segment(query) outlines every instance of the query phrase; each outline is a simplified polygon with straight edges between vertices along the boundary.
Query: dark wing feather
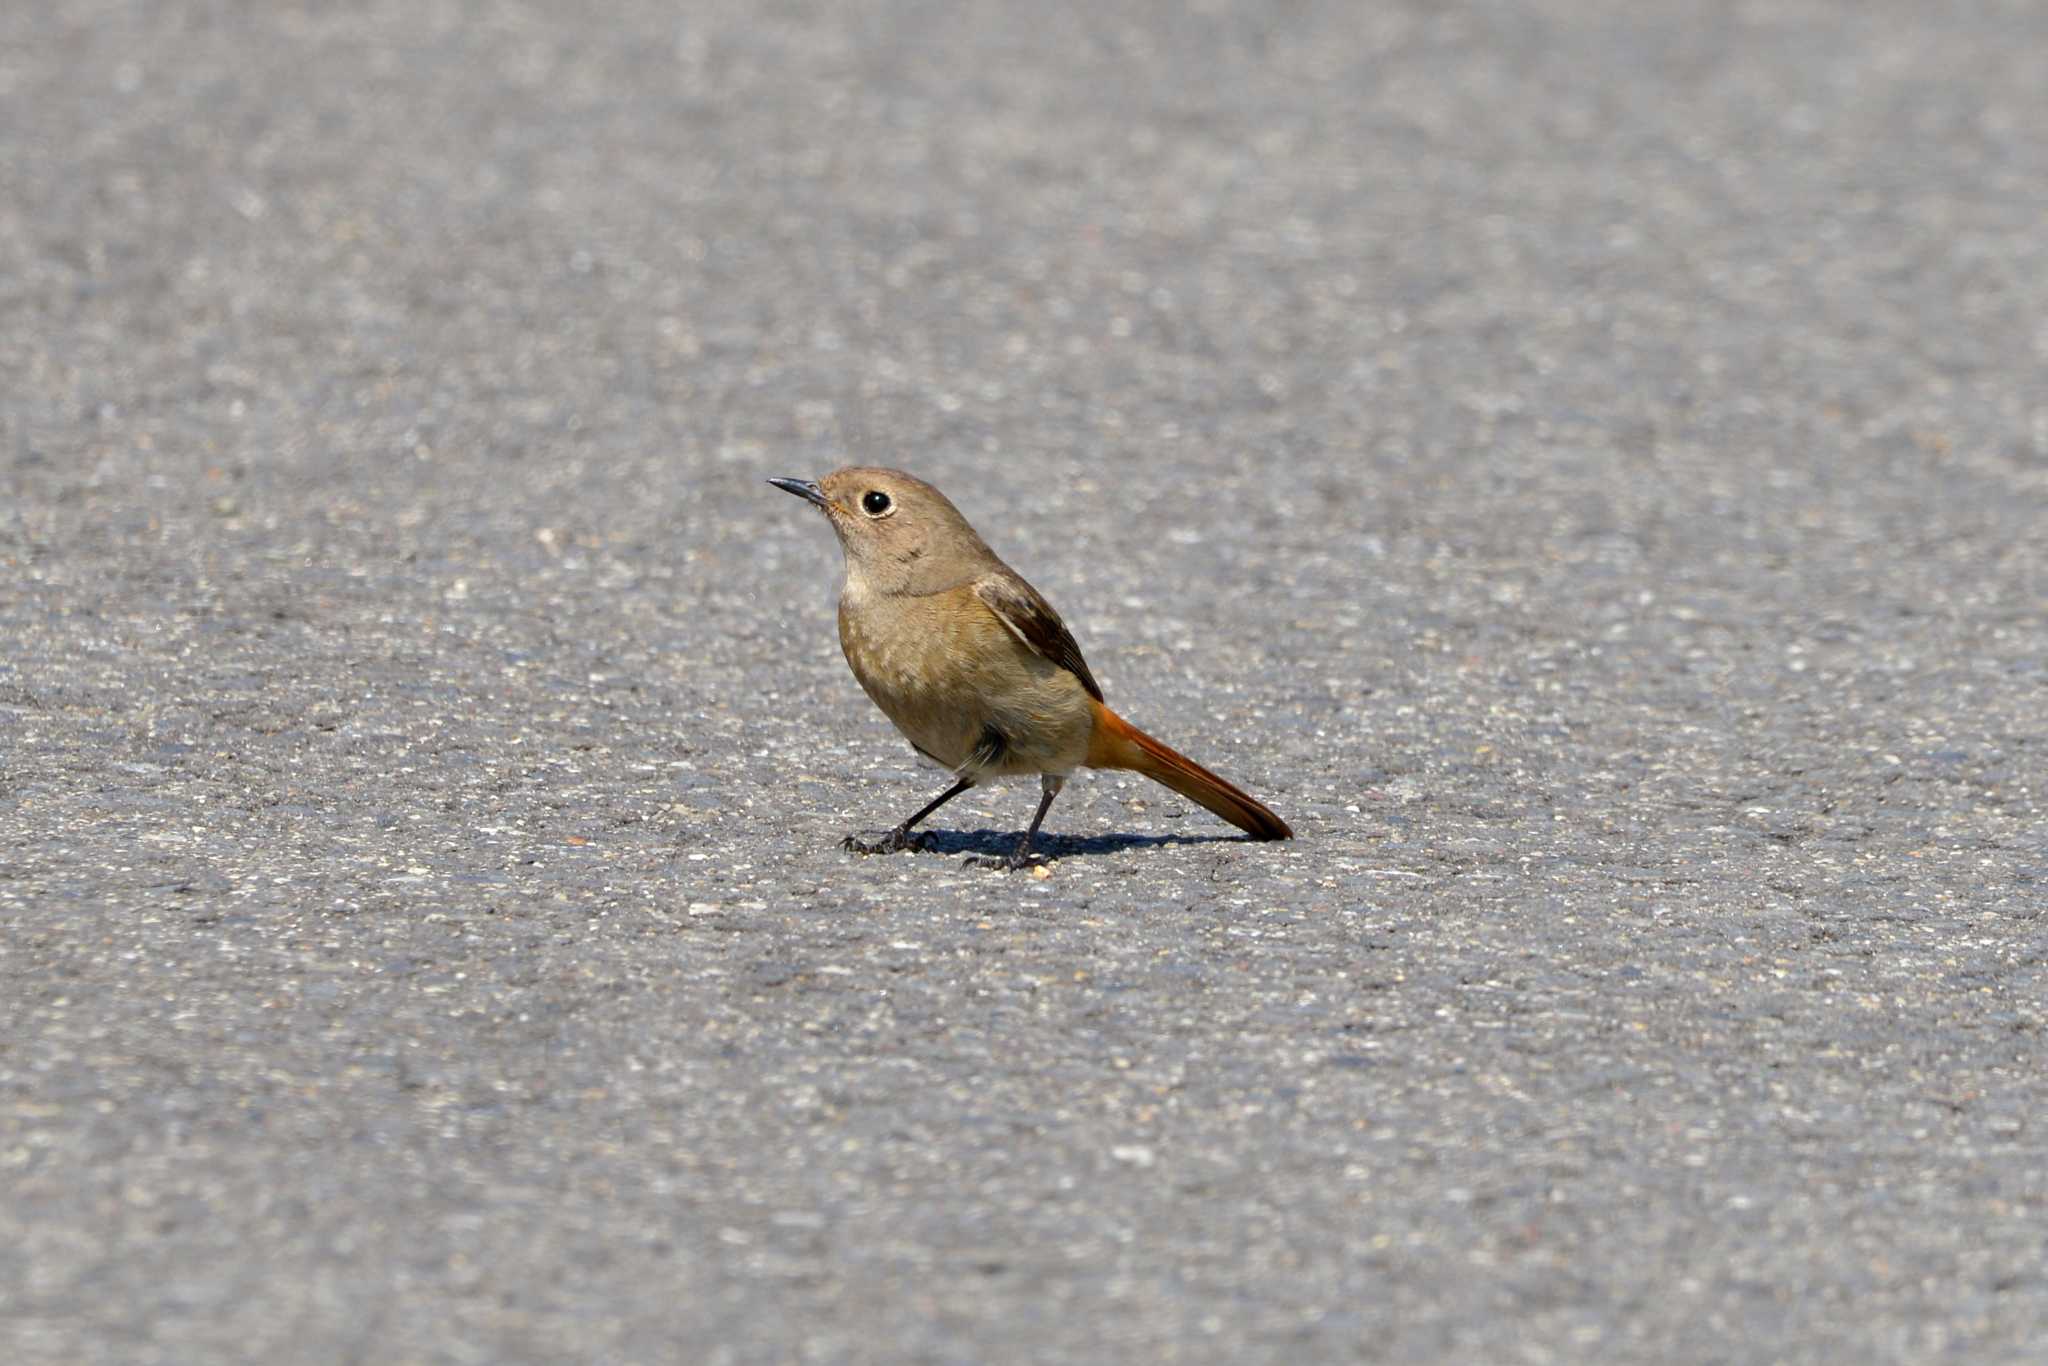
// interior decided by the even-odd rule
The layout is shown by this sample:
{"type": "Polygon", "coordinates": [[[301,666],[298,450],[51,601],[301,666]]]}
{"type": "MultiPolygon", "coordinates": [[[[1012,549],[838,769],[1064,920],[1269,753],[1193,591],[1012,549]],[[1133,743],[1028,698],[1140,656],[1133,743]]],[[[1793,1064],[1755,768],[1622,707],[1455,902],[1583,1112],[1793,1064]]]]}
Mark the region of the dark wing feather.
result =
{"type": "Polygon", "coordinates": [[[974,594],[995,613],[1009,631],[1036,653],[1074,674],[1092,697],[1101,702],[1104,696],[1089,669],[1076,642],[1053,607],[1024,580],[1013,575],[992,575],[974,583],[974,594]]]}

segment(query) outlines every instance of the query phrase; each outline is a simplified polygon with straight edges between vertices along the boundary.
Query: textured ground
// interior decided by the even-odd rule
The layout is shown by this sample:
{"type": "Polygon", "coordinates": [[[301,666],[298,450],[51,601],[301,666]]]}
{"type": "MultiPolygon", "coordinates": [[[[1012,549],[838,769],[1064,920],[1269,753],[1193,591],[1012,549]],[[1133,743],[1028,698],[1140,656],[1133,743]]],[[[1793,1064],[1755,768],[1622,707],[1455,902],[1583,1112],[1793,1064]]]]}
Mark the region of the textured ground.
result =
{"type": "Polygon", "coordinates": [[[754,4],[328,3],[74,0],[0,7],[0,1346],[6,1361],[2038,1361],[2048,1340],[2048,324],[2048,13],[2033,4],[754,4]],[[1303,838],[1255,847],[1163,790],[1103,775],[1069,785],[1046,880],[963,868],[1027,819],[1031,788],[973,793],[939,818],[942,852],[860,861],[835,846],[938,790],[845,674],[831,631],[838,555],[816,515],[761,482],[858,458],[927,474],[1064,610],[1118,709],[1269,799],[1303,838]]]}

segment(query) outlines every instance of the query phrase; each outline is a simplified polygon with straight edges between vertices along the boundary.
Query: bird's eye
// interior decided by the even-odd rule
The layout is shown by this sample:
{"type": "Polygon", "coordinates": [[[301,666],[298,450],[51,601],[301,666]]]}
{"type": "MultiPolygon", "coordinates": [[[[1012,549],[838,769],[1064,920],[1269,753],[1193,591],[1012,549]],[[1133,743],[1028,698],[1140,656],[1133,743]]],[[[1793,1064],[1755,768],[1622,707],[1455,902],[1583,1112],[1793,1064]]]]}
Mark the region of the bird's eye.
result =
{"type": "Polygon", "coordinates": [[[869,517],[879,517],[891,510],[892,502],[887,494],[878,490],[872,490],[863,495],[862,506],[869,517]]]}

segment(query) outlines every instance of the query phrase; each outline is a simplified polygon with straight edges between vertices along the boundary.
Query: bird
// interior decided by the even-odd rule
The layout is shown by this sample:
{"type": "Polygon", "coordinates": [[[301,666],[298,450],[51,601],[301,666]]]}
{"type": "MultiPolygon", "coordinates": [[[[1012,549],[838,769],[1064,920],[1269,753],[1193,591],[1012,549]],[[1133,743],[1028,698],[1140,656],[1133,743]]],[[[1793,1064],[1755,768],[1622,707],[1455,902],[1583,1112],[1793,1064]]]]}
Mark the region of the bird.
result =
{"type": "Polygon", "coordinates": [[[774,477],[767,482],[820,508],[838,538],[846,566],[837,612],[842,651],[859,685],[920,754],[953,773],[953,785],[889,831],[845,837],[844,848],[869,855],[930,846],[912,829],[954,797],[989,779],[1038,774],[1042,797],[1029,825],[1009,855],[970,861],[1012,870],[1034,865],[1033,847],[1048,810],[1070,774],[1079,767],[1133,771],[1161,783],[1260,840],[1291,839],[1290,826],[1257,799],[1131,724],[1110,709],[1072,634],[1046,598],[997,556],[947,497],[929,483],[897,469],[850,466],[813,480],[774,477]]]}

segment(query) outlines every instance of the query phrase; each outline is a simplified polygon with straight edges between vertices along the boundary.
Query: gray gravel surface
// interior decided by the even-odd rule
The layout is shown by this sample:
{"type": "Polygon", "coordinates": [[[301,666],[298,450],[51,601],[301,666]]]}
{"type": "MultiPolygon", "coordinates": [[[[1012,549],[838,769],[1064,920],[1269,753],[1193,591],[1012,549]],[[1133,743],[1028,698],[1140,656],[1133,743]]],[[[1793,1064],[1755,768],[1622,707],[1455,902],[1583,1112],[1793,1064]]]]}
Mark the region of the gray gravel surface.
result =
{"type": "Polygon", "coordinates": [[[0,6],[0,1348],[5,1361],[2023,1361],[2048,1353],[2048,769],[2048,10],[2030,3],[1026,4],[67,1],[0,6]],[[977,791],[941,814],[939,851],[860,860],[836,840],[903,815],[941,785],[858,693],[832,635],[838,555],[816,515],[761,482],[857,459],[932,478],[1065,613],[1118,709],[1271,801],[1302,839],[1261,847],[1137,778],[1083,777],[1054,806],[1049,878],[964,868],[1028,818],[1032,787],[977,791]]]}

